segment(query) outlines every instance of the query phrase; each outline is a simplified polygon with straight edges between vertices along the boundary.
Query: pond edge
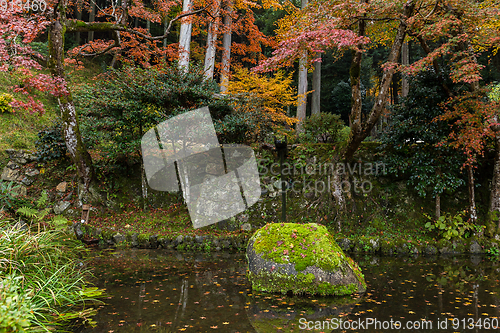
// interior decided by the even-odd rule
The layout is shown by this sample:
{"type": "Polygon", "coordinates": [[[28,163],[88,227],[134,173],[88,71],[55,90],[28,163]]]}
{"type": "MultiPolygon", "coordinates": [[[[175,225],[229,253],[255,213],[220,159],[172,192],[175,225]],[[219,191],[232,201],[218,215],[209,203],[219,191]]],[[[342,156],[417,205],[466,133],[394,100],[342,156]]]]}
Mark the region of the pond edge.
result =
{"type": "MultiPolygon", "coordinates": [[[[93,244],[102,247],[157,249],[161,248],[185,252],[198,252],[231,251],[242,252],[246,251],[247,244],[254,232],[242,231],[237,235],[219,236],[210,235],[200,236],[182,235],[171,238],[158,235],[141,234],[134,232],[121,232],[105,230],[88,225],[82,225],[81,230],[83,234],[82,241],[89,245],[93,244]]],[[[337,236],[335,240],[344,252],[359,254],[377,254],[387,256],[407,256],[424,255],[433,256],[438,255],[485,254],[498,255],[500,251],[500,240],[481,237],[473,237],[466,239],[460,239],[432,241],[420,241],[379,237],[342,237],[337,236]]]]}

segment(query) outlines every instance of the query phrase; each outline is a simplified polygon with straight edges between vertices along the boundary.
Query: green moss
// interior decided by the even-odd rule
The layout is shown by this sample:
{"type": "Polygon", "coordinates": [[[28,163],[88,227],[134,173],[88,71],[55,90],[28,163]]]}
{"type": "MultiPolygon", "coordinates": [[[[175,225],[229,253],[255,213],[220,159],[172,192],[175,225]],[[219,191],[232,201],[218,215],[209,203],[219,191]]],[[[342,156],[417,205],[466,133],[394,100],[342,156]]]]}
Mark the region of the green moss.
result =
{"type": "Polygon", "coordinates": [[[347,257],[347,259],[352,269],[358,280],[361,284],[364,289],[366,289],[366,283],[363,275],[360,268],[356,262],[349,257],[347,257]]]}
{"type": "Polygon", "coordinates": [[[278,270],[270,272],[262,271],[256,274],[249,271],[248,276],[254,289],[259,291],[301,294],[306,293],[324,295],[345,295],[354,293],[362,289],[366,289],[364,278],[358,265],[352,259],[347,258],[324,226],[314,223],[307,224],[287,223],[267,224],[256,232],[251,238],[255,252],[259,254],[265,259],[281,264],[294,264],[297,274],[291,275],[278,270]],[[317,281],[313,273],[303,274],[303,270],[311,266],[315,266],[326,271],[334,272],[340,270],[344,272],[351,267],[359,282],[346,285],[334,285],[324,281],[317,281]]]}
{"type": "Polygon", "coordinates": [[[111,239],[113,235],[113,231],[107,230],[103,230],[101,234],[101,239],[106,240],[107,240],[111,239]]]}
{"type": "Polygon", "coordinates": [[[328,271],[332,271],[340,267],[344,256],[343,252],[329,233],[325,226],[314,223],[307,224],[289,223],[276,223],[269,224],[258,230],[253,236],[255,251],[263,256],[263,258],[275,261],[277,263],[294,263],[296,271],[301,271],[310,266],[315,266],[328,271]]]}
{"type": "Polygon", "coordinates": [[[129,230],[129,231],[126,232],[126,240],[130,242],[132,242],[132,237],[134,233],[134,232],[129,230]]]}
{"type": "Polygon", "coordinates": [[[254,289],[266,292],[276,292],[284,294],[291,292],[296,295],[299,294],[313,294],[325,296],[328,295],[337,295],[335,296],[349,295],[358,292],[358,284],[354,283],[347,285],[333,285],[327,282],[322,282],[318,284],[314,284],[315,277],[312,273],[306,274],[299,273],[295,276],[292,276],[280,273],[270,273],[264,272],[256,274],[247,271],[247,276],[254,289]]]}
{"type": "Polygon", "coordinates": [[[485,230],[485,234],[489,237],[493,237],[497,232],[498,234],[497,225],[498,227],[499,216],[498,211],[494,211],[492,212],[488,212],[485,223],[486,228],[485,230]]]}
{"type": "Polygon", "coordinates": [[[149,241],[149,239],[150,235],[148,234],[139,234],[137,238],[138,242],[140,243],[144,243],[148,241],[149,241]]]}

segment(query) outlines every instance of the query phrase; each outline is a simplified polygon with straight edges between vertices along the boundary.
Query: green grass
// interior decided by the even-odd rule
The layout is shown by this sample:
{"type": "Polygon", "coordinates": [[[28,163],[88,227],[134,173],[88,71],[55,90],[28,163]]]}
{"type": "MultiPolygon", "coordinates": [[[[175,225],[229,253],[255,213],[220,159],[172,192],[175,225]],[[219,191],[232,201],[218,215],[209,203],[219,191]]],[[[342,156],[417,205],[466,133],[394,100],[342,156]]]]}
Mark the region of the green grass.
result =
{"type": "Polygon", "coordinates": [[[1,236],[0,241],[0,306],[0,332],[44,331],[66,329],[74,322],[89,322],[96,311],[92,306],[98,297],[102,294],[102,290],[88,286],[86,281],[90,276],[90,271],[79,257],[85,250],[82,245],[69,237],[66,233],[55,231],[45,231],[38,233],[27,230],[21,230],[12,226],[12,221],[2,220],[0,224],[1,236]]]}

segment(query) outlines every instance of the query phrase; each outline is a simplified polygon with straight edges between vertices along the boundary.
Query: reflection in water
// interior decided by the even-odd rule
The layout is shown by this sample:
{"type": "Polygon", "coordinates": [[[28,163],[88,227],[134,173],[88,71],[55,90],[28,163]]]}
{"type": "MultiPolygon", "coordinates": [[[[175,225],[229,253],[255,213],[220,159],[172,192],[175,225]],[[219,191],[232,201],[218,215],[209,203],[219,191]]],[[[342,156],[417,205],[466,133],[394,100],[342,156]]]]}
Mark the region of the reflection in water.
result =
{"type": "MultiPolygon", "coordinates": [[[[124,250],[104,253],[90,261],[97,279],[96,285],[107,290],[109,297],[94,319],[97,323],[96,327],[82,329],[78,332],[215,332],[299,332],[304,326],[300,323],[309,322],[311,327],[320,322],[333,321],[373,323],[399,322],[403,325],[418,323],[431,325],[424,330],[408,329],[394,330],[394,332],[444,332],[437,325],[447,323],[447,331],[462,332],[486,332],[484,326],[478,327],[479,319],[491,325],[497,323],[500,314],[499,281],[500,268],[497,263],[480,257],[446,258],[402,258],[363,256],[356,258],[364,272],[368,286],[367,292],[362,296],[339,298],[317,297],[293,297],[285,295],[252,293],[250,285],[245,277],[246,261],[244,254],[232,254],[222,253],[205,255],[146,250],[124,250]],[[471,323],[476,323],[473,329],[463,328],[471,323]]],[[[381,332],[388,331],[372,325],[367,329],[345,331],[381,332]]],[[[330,332],[334,329],[312,330],[316,332],[330,332]]]]}
{"type": "Polygon", "coordinates": [[[310,322],[318,322],[330,321],[334,318],[338,319],[349,314],[358,301],[360,301],[359,297],[316,297],[312,296],[298,297],[288,297],[281,295],[254,294],[249,294],[247,298],[247,304],[251,304],[247,310],[248,319],[252,325],[256,332],[262,333],[273,332],[299,332],[306,328],[305,323],[310,322]]]}

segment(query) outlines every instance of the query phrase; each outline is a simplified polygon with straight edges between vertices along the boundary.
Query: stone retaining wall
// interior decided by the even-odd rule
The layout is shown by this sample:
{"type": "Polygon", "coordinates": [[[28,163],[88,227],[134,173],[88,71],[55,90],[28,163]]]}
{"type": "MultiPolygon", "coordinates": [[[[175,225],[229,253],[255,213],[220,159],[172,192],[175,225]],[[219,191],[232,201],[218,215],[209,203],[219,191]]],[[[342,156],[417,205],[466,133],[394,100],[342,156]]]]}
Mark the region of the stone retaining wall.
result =
{"type": "Polygon", "coordinates": [[[174,238],[172,238],[156,235],[148,235],[131,232],[123,233],[117,232],[103,231],[97,228],[93,228],[89,226],[82,226],[83,237],[82,238],[85,243],[99,243],[100,246],[113,246],[152,249],[156,249],[160,248],[173,250],[199,252],[226,251],[242,251],[246,250],[248,240],[252,234],[247,232],[242,232],[238,235],[217,237],[209,235],[203,236],[180,235],[174,238]]]}
{"type": "MultiPolygon", "coordinates": [[[[155,249],[161,248],[170,250],[200,252],[223,251],[246,251],[248,241],[253,234],[250,232],[242,232],[238,235],[217,237],[212,235],[200,236],[179,236],[171,238],[155,235],[147,235],[129,232],[125,233],[106,231],[83,225],[82,229],[84,242],[93,242],[105,247],[110,246],[155,249]]],[[[374,237],[363,237],[356,239],[340,238],[336,241],[345,253],[366,253],[390,256],[445,255],[474,254],[487,254],[496,250],[500,251],[500,241],[495,239],[481,238],[471,238],[463,240],[443,240],[435,242],[421,242],[401,240],[390,240],[374,237]]]]}

